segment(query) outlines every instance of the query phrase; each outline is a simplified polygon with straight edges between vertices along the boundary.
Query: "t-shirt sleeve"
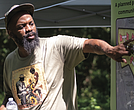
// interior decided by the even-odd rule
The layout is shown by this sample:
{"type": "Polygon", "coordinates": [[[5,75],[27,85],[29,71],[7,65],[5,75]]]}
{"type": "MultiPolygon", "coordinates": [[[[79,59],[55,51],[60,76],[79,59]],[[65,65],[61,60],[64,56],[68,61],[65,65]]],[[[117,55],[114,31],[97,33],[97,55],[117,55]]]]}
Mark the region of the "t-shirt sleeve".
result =
{"type": "Polygon", "coordinates": [[[65,63],[67,67],[71,69],[78,65],[79,63],[85,59],[85,57],[83,53],[83,47],[84,41],[87,39],[83,38],[80,38],[67,36],[63,36],[59,35],[57,38],[56,42],[58,42],[57,48],[63,56],[64,60],[64,65],[65,63]]]}

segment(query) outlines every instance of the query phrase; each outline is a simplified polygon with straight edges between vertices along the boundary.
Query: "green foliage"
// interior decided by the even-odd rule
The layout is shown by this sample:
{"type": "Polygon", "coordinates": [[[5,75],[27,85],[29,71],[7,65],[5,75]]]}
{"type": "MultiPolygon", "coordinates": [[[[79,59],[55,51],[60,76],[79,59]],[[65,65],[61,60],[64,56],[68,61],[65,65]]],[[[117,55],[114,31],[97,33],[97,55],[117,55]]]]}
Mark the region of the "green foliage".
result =
{"type": "MultiPolygon", "coordinates": [[[[78,106],[79,110],[110,110],[110,59],[107,57],[103,55],[104,56],[100,56],[95,54],[90,54],[88,58],[79,64],[76,68],[77,75],[78,95],[77,94],[78,100],[78,106]]],[[[38,30],[40,38],[41,37],[48,37],[60,34],[87,38],[102,39],[110,43],[111,28],[76,28],[70,29],[66,28],[68,29],[40,29],[38,30]]],[[[2,84],[2,73],[3,65],[5,58],[9,52],[13,51],[16,47],[12,40],[9,38],[5,30],[0,30],[0,79],[0,99],[4,100],[3,99],[2,84]]],[[[0,102],[0,106],[1,104],[3,102],[0,102]]]]}
{"type": "MultiPolygon", "coordinates": [[[[107,57],[103,55],[104,56],[100,56],[95,54],[90,54],[88,58],[77,66],[76,68],[77,72],[78,93],[78,104],[79,110],[110,110],[110,58],[107,57]]],[[[110,28],[90,28],[92,29],[87,29],[89,33],[90,39],[92,35],[93,37],[92,38],[98,39],[102,39],[110,43],[110,28]]]]}
{"type": "Polygon", "coordinates": [[[0,88],[0,107],[3,102],[4,98],[4,94],[2,90],[0,88]]]}
{"type": "Polygon", "coordinates": [[[14,47],[16,47],[14,43],[10,38],[7,33],[6,30],[2,29],[4,30],[0,30],[0,106],[2,104],[4,96],[3,89],[3,73],[2,75],[3,71],[3,67],[4,61],[7,55],[14,49],[16,48],[14,47]]]}

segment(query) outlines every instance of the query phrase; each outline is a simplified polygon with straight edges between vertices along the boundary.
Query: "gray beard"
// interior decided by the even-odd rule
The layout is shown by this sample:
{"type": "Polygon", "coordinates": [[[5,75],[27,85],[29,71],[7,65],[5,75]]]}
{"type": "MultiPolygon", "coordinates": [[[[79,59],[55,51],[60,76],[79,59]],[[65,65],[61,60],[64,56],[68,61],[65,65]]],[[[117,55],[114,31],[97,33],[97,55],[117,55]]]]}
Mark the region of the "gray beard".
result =
{"type": "Polygon", "coordinates": [[[14,35],[14,39],[17,44],[23,47],[24,47],[24,48],[28,54],[34,53],[33,52],[38,45],[39,47],[39,41],[38,32],[34,33],[34,32],[29,32],[25,37],[24,35],[22,40],[18,38],[18,37],[14,35]],[[26,38],[31,34],[29,33],[31,33],[36,37],[32,40],[28,40],[26,38]]]}

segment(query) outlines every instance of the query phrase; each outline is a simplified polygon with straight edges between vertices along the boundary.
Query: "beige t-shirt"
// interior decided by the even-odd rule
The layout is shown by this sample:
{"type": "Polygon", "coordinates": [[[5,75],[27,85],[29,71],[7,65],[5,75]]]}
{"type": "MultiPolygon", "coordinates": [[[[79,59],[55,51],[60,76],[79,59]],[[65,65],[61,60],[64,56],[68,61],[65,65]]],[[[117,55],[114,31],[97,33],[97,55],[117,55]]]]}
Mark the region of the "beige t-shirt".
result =
{"type": "Polygon", "coordinates": [[[50,38],[40,38],[40,46],[35,49],[34,54],[32,54],[25,58],[21,58],[18,53],[18,48],[8,55],[5,61],[4,68],[4,75],[3,73],[4,81],[4,86],[5,94],[8,95],[13,95],[18,105],[19,110],[20,109],[28,109],[36,110],[34,109],[47,110],[77,110],[77,106],[76,91],[77,91],[76,84],[75,66],[85,59],[82,49],[83,48],[83,44],[85,40],[84,38],[79,38],[67,36],[58,35],[50,38]],[[24,83],[22,84],[25,85],[26,89],[23,89],[23,86],[18,87],[17,82],[19,81],[24,83]]]}

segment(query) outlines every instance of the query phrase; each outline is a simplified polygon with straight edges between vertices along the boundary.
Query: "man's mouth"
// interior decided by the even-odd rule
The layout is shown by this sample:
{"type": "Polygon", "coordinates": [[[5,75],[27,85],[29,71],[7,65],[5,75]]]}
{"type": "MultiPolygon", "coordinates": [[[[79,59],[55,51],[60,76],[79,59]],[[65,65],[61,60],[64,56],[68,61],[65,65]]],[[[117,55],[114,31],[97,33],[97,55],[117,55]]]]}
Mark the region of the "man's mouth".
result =
{"type": "Polygon", "coordinates": [[[28,34],[24,36],[27,40],[31,40],[35,39],[35,33],[33,32],[29,32],[28,34]]]}
{"type": "Polygon", "coordinates": [[[29,40],[31,40],[35,38],[35,36],[34,35],[30,35],[26,38],[29,40]]]}

